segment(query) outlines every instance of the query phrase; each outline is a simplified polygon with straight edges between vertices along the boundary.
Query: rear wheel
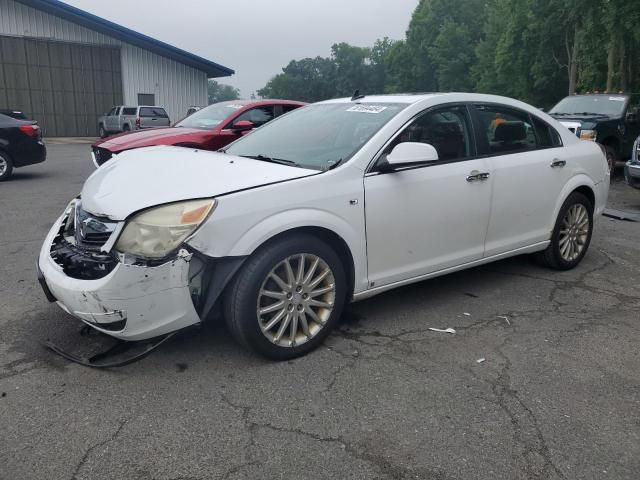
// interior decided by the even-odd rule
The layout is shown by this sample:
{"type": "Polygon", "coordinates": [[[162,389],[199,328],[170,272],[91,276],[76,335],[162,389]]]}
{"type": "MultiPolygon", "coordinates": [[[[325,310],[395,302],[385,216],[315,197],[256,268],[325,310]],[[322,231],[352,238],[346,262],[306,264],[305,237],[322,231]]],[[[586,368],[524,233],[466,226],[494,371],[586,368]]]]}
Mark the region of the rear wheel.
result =
{"type": "Polygon", "coordinates": [[[569,270],[578,265],[588,250],[593,230],[593,206],[586,196],[578,192],[573,192],[562,205],[548,247],[537,255],[537,259],[543,264],[551,268],[561,270],[569,270]]]}
{"type": "Polygon", "coordinates": [[[11,160],[7,154],[1,151],[0,152],[0,181],[6,180],[12,175],[13,165],[11,160]]]}
{"type": "Polygon", "coordinates": [[[605,148],[606,158],[610,173],[612,179],[617,162],[618,158],[615,149],[611,146],[605,145],[604,148],[605,148]]]}
{"type": "Polygon", "coordinates": [[[320,345],[335,325],[342,312],[346,294],[346,279],[343,266],[338,256],[328,245],[313,236],[301,235],[279,241],[262,248],[249,258],[225,293],[225,319],[233,336],[247,348],[273,360],[286,360],[306,354],[320,345]]]}
{"type": "Polygon", "coordinates": [[[124,124],[123,128],[123,132],[129,132],[130,130],[130,128],[128,124],[124,124]]]}

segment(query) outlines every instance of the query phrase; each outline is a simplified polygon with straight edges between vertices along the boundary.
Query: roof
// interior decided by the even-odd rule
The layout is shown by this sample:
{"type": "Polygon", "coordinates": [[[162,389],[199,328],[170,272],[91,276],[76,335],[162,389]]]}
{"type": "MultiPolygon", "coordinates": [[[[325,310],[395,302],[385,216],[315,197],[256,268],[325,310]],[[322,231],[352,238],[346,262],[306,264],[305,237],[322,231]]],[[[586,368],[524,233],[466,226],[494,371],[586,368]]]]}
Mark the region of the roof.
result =
{"type": "Polygon", "coordinates": [[[229,104],[245,106],[278,105],[295,105],[302,106],[307,105],[307,103],[293,100],[273,99],[239,99],[235,100],[231,100],[219,102],[211,105],[227,105],[229,104]]]}
{"type": "Polygon", "coordinates": [[[208,78],[213,78],[234,75],[234,70],[211,61],[127,28],[62,2],[57,0],[15,0],[23,4],[85,27],[144,49],[207,73],[208,78]]]}
{"type": "MultiPolygon", "coordinates": [[[[424,94],[416,93],[403,93],[401,94],[367,95],[357,99],[354,103],[395,103],[412,104],[422,100],[444,95],[448,95],[450,93],[428,93],[424,94]]],[[[328,100],[318,103],[351,103],[355,101],[349,97],[328,100]]]]}

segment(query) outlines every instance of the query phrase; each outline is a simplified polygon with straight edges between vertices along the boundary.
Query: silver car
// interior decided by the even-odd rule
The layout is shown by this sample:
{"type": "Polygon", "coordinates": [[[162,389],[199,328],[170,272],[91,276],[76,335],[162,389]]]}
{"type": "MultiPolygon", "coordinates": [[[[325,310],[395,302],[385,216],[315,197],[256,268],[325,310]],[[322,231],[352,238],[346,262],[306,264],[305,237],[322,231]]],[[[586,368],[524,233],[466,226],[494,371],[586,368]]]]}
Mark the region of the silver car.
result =
{"type": "Polygon", "coordinates": [[[106,114],[98,119],[98,124],[100,137],[103,138],[111,134],[147,128],[166,127],[170,126],[170,120],[168,115],[164,108],[157,106],[115,106],[106,114]]]}

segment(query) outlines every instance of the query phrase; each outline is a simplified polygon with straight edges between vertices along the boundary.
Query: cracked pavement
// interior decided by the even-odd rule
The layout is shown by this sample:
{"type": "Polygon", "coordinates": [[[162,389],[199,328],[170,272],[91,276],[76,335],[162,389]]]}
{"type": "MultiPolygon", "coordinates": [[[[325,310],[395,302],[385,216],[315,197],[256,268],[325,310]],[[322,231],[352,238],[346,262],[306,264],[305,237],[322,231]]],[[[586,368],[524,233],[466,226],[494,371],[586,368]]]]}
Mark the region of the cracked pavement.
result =
{"type": "MultiPolygon", "coordinates": [[[[569,272],[553,272],[520,257],[406,287],[351,306],[340,325],[320,349],[303,358],[283,363],[267,362],[240,349],[221,325],[213,324],[177,335],[143,361],[118,369],[98,371],[72,364],[42,348],[41,343],[49,338],[62,342],[85,341],[77,335],[81,325],[45,299],[35,277],[34,260],[47,230],[93,169],[87,145],[50,145],[47,163],[15,171],[15,179],[0,186],[0,256],[3,260],[0,291],[0,479],[311,479],[637,479],[640,465],[640,224],[599,218],[589,254],[578,268],[569,272]],[[456,334],[432,332],[428,327],[455,328],[456,334]]],[[[640,210],[640,193],[617,181],[613,184],[609,202],[614,208],[640,210]]]]}

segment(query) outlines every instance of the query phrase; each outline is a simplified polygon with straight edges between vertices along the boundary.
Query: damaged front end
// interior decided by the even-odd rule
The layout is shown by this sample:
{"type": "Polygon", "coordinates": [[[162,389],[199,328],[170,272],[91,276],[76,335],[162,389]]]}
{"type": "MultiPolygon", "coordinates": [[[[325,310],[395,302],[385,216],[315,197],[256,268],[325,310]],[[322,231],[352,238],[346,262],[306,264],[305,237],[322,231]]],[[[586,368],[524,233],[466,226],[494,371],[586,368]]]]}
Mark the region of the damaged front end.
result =
{"type": "Polygon", "coordinates": [[[210,314],[225,284],[241,263],[240,259],[234,261],[210,259],[184,244],[167,258],[145,259],[129,254],[122,253],[113,248],[125,227],[125,223],[94,215],[82,209],[81,201],[77,199],[72,202],[51,229],[43,245],[38,261],[39,276],[47,297],[69,313],[99,331],[122,340],[143,340],[157,337],[199,323],[210,314]]]}

